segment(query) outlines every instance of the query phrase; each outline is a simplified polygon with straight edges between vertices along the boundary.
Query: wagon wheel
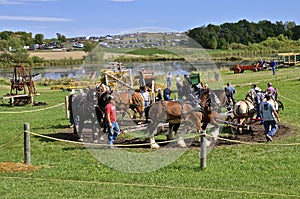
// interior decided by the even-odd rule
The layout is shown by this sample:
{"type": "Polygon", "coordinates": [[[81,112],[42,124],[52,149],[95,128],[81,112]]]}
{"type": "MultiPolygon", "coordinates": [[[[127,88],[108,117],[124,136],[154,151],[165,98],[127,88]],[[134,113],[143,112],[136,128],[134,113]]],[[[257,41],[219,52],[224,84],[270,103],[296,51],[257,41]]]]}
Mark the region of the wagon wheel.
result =
{"type": "Polygon", "coordinates": [[[238,66],[236,67],[235,67],[234,71],[235,75],[236,73],[240,73],[241,72],[241,68],[238,66]]]}
{"type": "Polygon", "coordinates": [[[230,122],[232,123],[230,126],[232,134],[236,135],[239,134],[239,128],[238,124],[239,124],[238,118],[232,118],[230,122]]]}

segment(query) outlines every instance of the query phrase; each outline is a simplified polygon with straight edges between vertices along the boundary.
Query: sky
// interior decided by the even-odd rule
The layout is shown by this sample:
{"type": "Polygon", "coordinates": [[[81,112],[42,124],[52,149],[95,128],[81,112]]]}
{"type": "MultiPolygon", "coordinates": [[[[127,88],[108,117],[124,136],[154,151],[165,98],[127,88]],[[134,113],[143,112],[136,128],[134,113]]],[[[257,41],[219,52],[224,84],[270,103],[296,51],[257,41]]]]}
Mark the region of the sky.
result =
{"type": "Polygon", "coordinates": [[[140,30],[156,29],[183,32],[198,27],[210,24],[219,25],[226,22],[234,23],[240,20],[245,19],[250,22],[257,22],[263,20],[268,20],[272,22],[280,21],[284,22],[293,21],[300,26],[300,17],[299,13],[300,1],[290,0],[279,1],[279,0],[197,0],[87,0],[83,1],[79,0],[0,0],[0,31],[20,31],[31,32],[33,35],[38,34],[43,34],[45,38],[57,38],[56,33],[60,33],[68,38],[84,36],[97,36],[114,35],[129,32],[137,32],[140,30]]]}

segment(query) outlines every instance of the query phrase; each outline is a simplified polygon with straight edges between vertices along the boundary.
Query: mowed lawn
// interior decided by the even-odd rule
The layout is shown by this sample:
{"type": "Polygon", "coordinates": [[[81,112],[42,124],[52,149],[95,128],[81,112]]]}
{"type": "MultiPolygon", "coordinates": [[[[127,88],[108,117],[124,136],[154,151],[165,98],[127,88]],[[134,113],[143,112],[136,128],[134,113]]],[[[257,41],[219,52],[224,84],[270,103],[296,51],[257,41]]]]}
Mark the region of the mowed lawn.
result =
{"type": "MultiPolygon", "coordinates": [[[[251,87],[251,83],[256,83],[265,90],[267,82],[272,82],[278,89],[280,94],[279,98],[285,104],[285,110],[280,115],[282,123],[294,127],[289,136],[276,140],[272,143],[244,144],[239,144],[228,146],[220,146],[212,148],[207,155],[207,169],[200,169],[199,158],[199,148],[189,148],[179,157],[166,166],[153,171],[137,173],[130,173],[116,170],[106,165],[102,164],[102,160],[94,156],[91,151],[80,145],[47,139],[31,135],[31,160],[32,170],[19,172],[7,172],[0,168],[0,198],[239,198],[300,198],[299,188],[300,180],[300,132],[299,128],[300,112],[299,106],[300,102],[300,67],[294,67],[287,69],[280,69],[274,77],[271,71],[264,71],[256,73],[249,71],[242,74],[235,74],[231,71],[222,71],[221,76],[224,83],[230,80],[237,90],[236,99],[243,99],[246,92],[251,87]]],[[[0,162],[22,163],[24,159],[23,144],[23,124],[29,122],[31,132],[54,137],[58,135],[69,131],[69,123],[65,116],[64,99],[70,93],[52,90],[48,87],[37,86],[37,90],[42,94],[35,99],[40,102],[46,102],[48,106],[34,107],[29,105],[22,107],[17,106],[13,107],[1,104],[0,109],[1,130],[0,147],[0,162]]],[[[123,149],[124,150],[146,156],[157,151],[146,148],[138,148],[123,149]]],[[[1,96],[9,91],[9,84],[0,86],[1,96]]],[[[119,163],[112,156],[102,158],[111,159],[112,163],[119,163]]],[[[159,162],[153,158],[149,164],[159,162]]],[[[136,165],[141,164],[137,158],[136,165]]],[[[121,159],[126,160],[125,154],[121,159]]]]}

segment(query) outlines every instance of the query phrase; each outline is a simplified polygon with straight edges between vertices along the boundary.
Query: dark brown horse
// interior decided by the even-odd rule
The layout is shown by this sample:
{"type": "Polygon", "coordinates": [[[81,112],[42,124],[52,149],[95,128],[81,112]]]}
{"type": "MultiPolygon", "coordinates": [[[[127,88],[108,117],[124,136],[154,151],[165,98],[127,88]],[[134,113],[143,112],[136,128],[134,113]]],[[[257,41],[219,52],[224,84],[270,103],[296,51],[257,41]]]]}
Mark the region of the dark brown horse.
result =
{"type": "Polygon", "coordinates": [[[199,100],[196,104],[194,102],[186,101],[179,102],[177,101],[159,101],[150,106],[149,115],[151,122],[148,126],[149,137],[151,145],[151,148],[159,148],[159,145],[155,141],[154,137],[157,133],[157,128],[159,124],[165,122],[169,123],[169,130],[167,136],[169,140],[172,136],[172,132],[173,130],[178,137],[178,142],[177,142],[180,147],[187,147],[183,139],[183,133],[177,134],[178,129],[181,123],[185,123],[190,126],[191,124],[196,126],[197,132],[201,132],[206,129],[208,123],[212,123],[214,126],[218,127],[216,120],[218,116],[216,112],[211,109],[210,104],[210,99],[209,90],[204,89],[202,93],[199,100]]]}

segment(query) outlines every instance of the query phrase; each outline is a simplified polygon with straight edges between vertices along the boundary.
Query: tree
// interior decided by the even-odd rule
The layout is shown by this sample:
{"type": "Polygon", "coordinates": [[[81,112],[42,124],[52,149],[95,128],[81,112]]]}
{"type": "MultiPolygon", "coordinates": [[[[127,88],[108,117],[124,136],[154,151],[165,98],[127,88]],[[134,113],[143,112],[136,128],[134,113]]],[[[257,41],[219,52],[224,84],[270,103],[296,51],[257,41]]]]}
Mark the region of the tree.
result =
{"type": "Polygon", "coordinates": [[[99,44],[96,42],[92,42],[88,41],[84,43],[84,51],[86,52],[90,52],[99,44]]]}
{"type": "Polygon", "coordinates": [[[36,34],[34,38],[35,43],[38,44],[42,44],[44,41],[44,35],[39,33],[40,34],[36,34]]]}
{"type": "Polygon", "coordinates": [[[67,40],[65,36],[59,33],[56,33],[58,41],[61,43],[68,41],[67,40]]]}

